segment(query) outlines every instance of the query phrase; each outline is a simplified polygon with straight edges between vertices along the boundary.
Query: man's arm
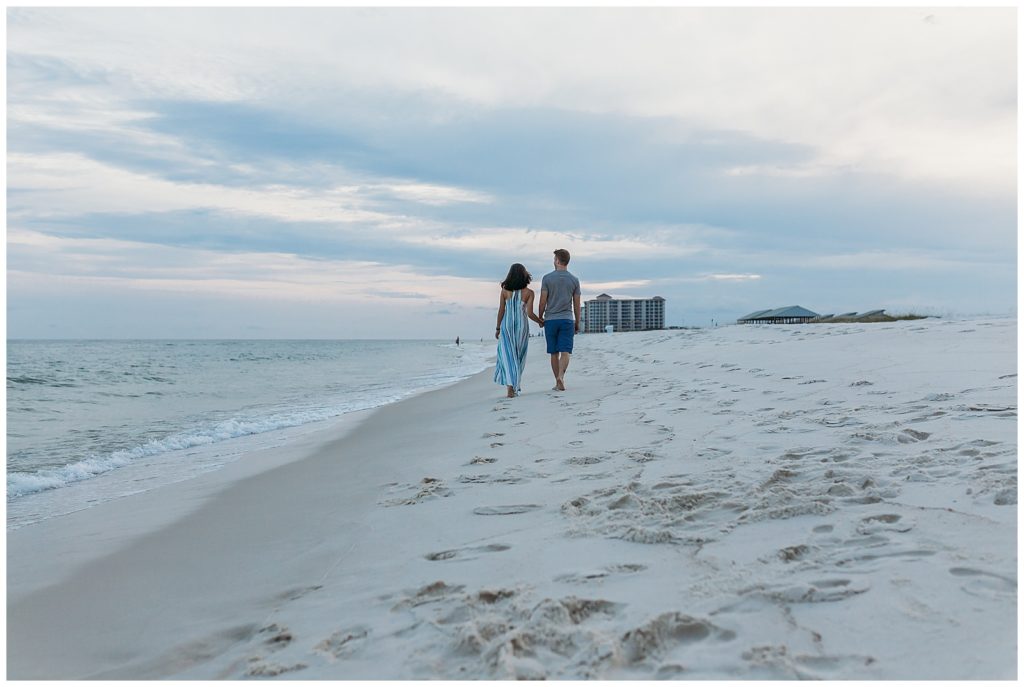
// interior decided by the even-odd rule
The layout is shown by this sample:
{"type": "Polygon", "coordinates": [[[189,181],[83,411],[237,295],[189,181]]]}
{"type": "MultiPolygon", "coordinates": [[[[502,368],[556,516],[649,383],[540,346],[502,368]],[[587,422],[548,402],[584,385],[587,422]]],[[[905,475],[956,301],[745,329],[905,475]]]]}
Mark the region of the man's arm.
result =
{"type": "Polygon", "coordinates": [[[579,292],[576,292],[573,297],[573,305],[575,321],[575,328],[576,334],[580,332],[582,327],[581,318],[581,298],[579,292]]]}
{"type": "Polygon", "coordinates": [[[544,318],[547,298],[547,294],[546,290],[542,285],[538,307],[538,316],[543,322],[544,318]]]}
{"type": "Polygon", "coordinates": [[[526,310],[528,318],[534,321],[543,327],[543,320],[534,314],[534,306],[536,302],[535,295],[532,290],[527,288],[525,291],[527,295],[526,306],[526,310]]]}

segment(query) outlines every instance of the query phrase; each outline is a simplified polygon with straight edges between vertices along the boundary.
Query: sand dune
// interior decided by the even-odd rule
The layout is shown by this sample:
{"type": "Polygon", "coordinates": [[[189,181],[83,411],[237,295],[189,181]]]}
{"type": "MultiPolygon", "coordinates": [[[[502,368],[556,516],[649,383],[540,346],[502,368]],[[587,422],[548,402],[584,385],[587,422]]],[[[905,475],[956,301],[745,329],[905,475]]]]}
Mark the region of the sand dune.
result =
{"type": "MultiPolygon", "coordinates": [[[[743,327],[579,337],[565,393],[551,393],[546,356],[533,340],[521,398],[509,399],[484,375],[380,410],[348,434],[301,457],[218,490],[182,518],[73,568],[47,588],[9,595],[8,677],[337,678],[1003,679],[1016,677],[1016,320],[928,321],[885,324],[743,327]]],[[[52,527],[43,535],[18,530],[7,555],[19,557],[18,575],[28,575],[41,550],[63,544],[52,527]]],[[[113,506],[74,514],[75,530],[118,527],[113,506]]],[[[201,487],[177,484],[184,498],[201,487]]]]}

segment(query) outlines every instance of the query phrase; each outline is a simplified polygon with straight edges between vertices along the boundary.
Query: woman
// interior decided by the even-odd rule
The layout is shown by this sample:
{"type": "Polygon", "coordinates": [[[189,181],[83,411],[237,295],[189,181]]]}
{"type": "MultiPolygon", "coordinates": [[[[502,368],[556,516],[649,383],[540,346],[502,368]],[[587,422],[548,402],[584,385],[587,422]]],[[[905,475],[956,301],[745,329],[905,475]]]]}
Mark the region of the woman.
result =
{"type": "Polygon", "coordinates": [[[520,382],[525,363],[528,344],[529,330],[527,317],[543,327],[543,321],[534,314],[534,301],[535,293],[527,287],[532,278],[523,265],[515,262],[511,267],[506,278],[501,284],[501,292],[497,317],[496,336],[498,340],[497,359],[494,381],[507,387],[507,397],[512,398],[520,393],[520,382]]]}

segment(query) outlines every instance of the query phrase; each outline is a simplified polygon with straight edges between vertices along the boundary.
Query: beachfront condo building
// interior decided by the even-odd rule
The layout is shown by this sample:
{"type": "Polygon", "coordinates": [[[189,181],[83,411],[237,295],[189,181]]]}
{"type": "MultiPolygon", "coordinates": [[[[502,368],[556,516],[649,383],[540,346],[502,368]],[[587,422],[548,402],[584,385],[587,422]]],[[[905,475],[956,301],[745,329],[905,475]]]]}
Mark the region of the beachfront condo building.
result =
{"type": "Polygon", "coordinates": [[[664,329],[665,299],[659,296],[647,299],[624,299],[614,298],[606,294],[602,294],[593,299],[586,301],[582,316],[585,332],[605,332],[609,326],[616,332],[664,329]]]}

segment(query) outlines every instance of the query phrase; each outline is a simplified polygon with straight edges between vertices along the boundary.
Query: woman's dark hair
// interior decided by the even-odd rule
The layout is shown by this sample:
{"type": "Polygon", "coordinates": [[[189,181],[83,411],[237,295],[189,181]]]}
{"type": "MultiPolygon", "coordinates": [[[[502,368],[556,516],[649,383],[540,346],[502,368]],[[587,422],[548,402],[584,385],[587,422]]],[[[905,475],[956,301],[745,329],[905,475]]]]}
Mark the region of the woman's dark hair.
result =
{"type": "Polygon", "coordinates": [[[523,265],[515,262],[511,266],[507,276],[501,284],[502,288],[509,291],[515,291],[526,287],[532,281],[532,277],[523,265]]]}

